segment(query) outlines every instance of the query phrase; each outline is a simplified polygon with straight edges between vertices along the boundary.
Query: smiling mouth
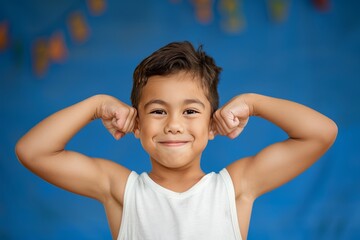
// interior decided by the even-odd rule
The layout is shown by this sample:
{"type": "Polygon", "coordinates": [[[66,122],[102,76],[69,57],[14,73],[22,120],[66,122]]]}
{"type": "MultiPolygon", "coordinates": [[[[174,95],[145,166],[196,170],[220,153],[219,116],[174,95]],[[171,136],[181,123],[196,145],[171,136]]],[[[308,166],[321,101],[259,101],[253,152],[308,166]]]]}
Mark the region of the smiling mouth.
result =
{"type": "Polygon", "coordinates": [[[164,146],[173,147],[177,147],[182,146],[188,143],[188,141],[159,141],[160,144],[164,146]]]}

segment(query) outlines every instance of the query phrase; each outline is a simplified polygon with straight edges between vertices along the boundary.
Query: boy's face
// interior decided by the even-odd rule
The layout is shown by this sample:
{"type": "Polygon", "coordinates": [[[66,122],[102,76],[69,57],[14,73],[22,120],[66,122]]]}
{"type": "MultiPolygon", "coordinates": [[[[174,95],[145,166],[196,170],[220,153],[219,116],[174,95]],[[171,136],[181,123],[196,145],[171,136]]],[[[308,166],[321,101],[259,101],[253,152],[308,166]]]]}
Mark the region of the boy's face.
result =
{"type": "Polygon", "coordinates": [[[135,136],[140,139],[143,147],[149,154],[153,166],[158,165],[168,168],[177,168],[186,167],[193,163],[199,162],[201,155],[207,144],[208,140],[215,138],[210,128],[211,110],[210,103],[205,95],[203,90],[197,80],[190,74],[181,72],[167,76],[151,76],[143,89],[138,108],[138,125],[135,130],[135,136]]]}

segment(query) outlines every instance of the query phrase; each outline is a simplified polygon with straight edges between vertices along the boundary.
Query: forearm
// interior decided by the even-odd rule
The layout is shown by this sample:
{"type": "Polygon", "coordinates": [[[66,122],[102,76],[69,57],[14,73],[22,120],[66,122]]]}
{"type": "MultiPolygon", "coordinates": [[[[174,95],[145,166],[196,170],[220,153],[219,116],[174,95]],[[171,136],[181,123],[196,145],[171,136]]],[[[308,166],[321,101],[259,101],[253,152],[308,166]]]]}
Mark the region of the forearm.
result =
{"type": "Polygon", "coordinates": [[[42,121],[33,128],[19,140],[16,147],[16,151],[20,160],[25,160],[22,158],[34,158],[39,156],[55,154],[60,151],[64,150],[65,146],[75,134],[92,120],[96,114],[97,107],[106,96],[102,95],[99,95],[89,98],[53,114],[42,121]]]}
{"type": "Polygon", "coordinates": [[[245,94],[244,99],[250,107],[250,115],[262,117],[278,126],[286,132],[290,138],[300,140],[310,140],[314,139],[318,141],[332,143],[336,137],[337,131],[337,127],[333,121],[320,113],[312,109],[300,104],[286,100],[264,96],[257,94],[245,94]]]}

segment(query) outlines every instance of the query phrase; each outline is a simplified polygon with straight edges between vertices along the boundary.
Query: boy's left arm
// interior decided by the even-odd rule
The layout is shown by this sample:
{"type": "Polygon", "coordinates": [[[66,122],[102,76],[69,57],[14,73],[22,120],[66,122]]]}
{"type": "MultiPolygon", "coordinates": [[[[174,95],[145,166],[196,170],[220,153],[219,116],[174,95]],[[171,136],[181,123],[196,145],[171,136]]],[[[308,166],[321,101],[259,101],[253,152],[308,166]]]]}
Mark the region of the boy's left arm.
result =
{"type": "Polygon", "coordinates": [[[241,195],[253,198],[253,199],[289,181],[304,171],[309,167],[327,151],[333,143],[337,134],[337,126],[332,120],[314,110],[302,105],[286,100],[269,97],[257,94],[244,94],[234,98],[221,108],[214,113],[214,131],[218,134],[225,135],[231,138],[237,137],[241,132],[245,126],[250,116],[257,116],[265,119],[275,124],[285,131],[289,137],[287,140],[273,144],[263,149],[256,155],[239,160],[229,165],[227,168],[234,182],[235,191],[237,198],[241,195]]]}

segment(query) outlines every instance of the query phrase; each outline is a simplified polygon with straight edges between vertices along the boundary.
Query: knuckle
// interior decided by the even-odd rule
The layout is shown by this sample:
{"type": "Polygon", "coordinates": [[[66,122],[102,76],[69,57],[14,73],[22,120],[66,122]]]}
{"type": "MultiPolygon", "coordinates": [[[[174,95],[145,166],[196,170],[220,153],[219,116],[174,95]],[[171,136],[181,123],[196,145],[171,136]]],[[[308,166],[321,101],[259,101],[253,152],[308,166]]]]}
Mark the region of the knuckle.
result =
{"type": "Polygon", "coordinates": [[[228,113],[228,111],[227,110],[223,108],[223,109],[220,110],[220,114],[222,117],[226,117],[228,113]]]}
{"type": "Polygon", "coordinates": [[[221,109],[219,112],[219,116],[224,116],[227,111],[225,109],[221,109]]]}

